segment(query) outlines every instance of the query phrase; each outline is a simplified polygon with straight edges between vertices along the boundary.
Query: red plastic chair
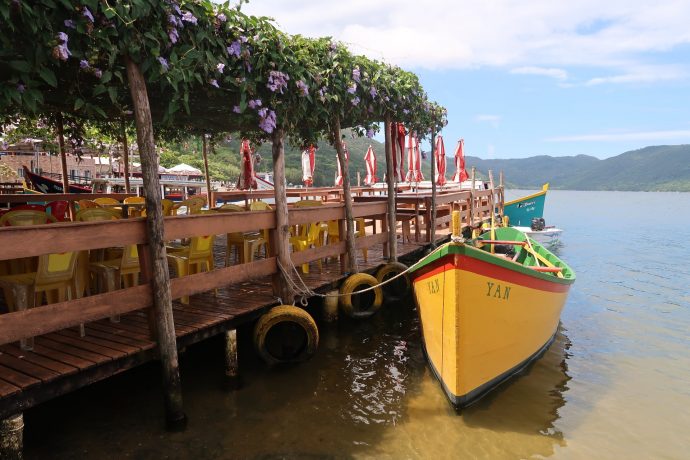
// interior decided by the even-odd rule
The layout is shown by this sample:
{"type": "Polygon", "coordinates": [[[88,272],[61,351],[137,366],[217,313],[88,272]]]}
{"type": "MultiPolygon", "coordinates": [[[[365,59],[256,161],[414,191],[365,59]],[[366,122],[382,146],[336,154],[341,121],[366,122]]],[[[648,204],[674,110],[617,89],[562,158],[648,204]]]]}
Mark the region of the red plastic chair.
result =
{"type": "Polygon", "coordinates": [[[53,201],[48,203],[45,207],[48,212],[61,222],[69,220],[69,214],[68,216],[69,208],[69,203],[66,201],[53,201]]]}
{"type": "Polygon", "coordinates": [[[23,204],[23,205],[12,207],[11,210],[34,210],[46,212],[46,206],[42,205],[34,204],[23,204]]]}

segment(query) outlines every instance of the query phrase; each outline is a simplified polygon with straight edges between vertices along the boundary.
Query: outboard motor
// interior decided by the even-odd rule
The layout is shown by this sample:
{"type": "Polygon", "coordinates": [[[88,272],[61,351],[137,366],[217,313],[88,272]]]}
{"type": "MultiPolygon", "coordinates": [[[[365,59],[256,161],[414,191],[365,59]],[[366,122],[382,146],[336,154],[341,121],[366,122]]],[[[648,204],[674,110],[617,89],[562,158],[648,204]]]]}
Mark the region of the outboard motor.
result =
{"type": "Polygon", "coordinates": [[[544,230],[545,226],[545,222],[544,218],[533,218],[531,222],[531,226],[530,227],[532,231],[540,231],[544,230]]]}

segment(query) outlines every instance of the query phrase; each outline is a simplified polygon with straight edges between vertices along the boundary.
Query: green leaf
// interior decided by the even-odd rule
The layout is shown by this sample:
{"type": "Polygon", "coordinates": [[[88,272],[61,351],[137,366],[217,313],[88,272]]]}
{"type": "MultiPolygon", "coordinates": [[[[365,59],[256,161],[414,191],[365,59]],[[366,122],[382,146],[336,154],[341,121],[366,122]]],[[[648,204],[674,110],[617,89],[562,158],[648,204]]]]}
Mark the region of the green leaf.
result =
{"type": "Polygon", "coordinates": [[[43,80],[51,86],[55,88],[57,88],[57,80],[55,75],[53,71],[45,67],[43,67],[39,69],[39,74],[43,80]]]}
{"type": "Polygon", "coordinates": [[[110,87],[108,88],[108,92],[111,102],[114,104],[116,104],[117,100],[117,91],[115,87],[110,87]]]}
{"type": "Polygon", "coordinates": [[[20,61],[16,60],[14,61],[10,61],[10,67],[20,72],[28,73],[31,71],[31,67],[29,63],[25,61],[20,61]]]}
{"type": "Polygon", "coordinates": [[[83,99],[79,98],[78,97],[75,101],[74,106],[74,110],[77,111],[81,109],[84,106],[85,102],[83,99]]]}
{"type": "Polygon", "coordinates": [[[106,84],[112,79],[113,73],[110,71],[105,71],[100,79],[101,83],[106,84]]]}

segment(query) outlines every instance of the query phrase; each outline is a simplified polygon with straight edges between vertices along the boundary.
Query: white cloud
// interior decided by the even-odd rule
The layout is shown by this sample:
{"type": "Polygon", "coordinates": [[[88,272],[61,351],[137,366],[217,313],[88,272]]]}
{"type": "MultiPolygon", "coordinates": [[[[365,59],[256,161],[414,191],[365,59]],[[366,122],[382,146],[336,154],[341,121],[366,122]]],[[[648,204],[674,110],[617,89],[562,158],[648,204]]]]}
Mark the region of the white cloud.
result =
{"type": "Polygon", "coordinates": [[[548,68],[529,66],[524,67],[520,67],[512,69],[509,73],[515,74],[536,75],[545,76],[558,79],[563,80],[567,79],[568,74],[565,70],[557,68],[548,68]]]}
{"type": "Polygon", "coordinates": [[[638,66],[627,69],[626,73],[611,76],[590,78],[586,83],[587,86],[592,86],[604,84],[633,83],[653,83],[659,81],[666,81],[677,80],[685,78],[689,75],[687,70],[679,66],[669,65],[659,65],[655,66],[638,66]]]}
{"type": "Polygon", "coordinates": [[[690,130],[667,130],[663,131],[634,132],[618,133],[589,134],[566,136],[560,136],[543,139],[547,142],[608,142],[631,141],[677,141],[683,139],[690,139],[690,130]]]}
{"type": "Polygon", "coordinates": [[[467,0],[430,0],[422,5],[418,0],[352,0],[325,3],[315,0],[296,0],[288,2],[275,0],[255,0],[242,7],[246,13],[273,16],[284,31],[312,36],[331,36],[349,44],[352,50],[408,68],[459,69],[486,66],[520,69],[524,72],[562,79],[567,75],[562,68],[579,67],[610,69],[606,73],[623,75],[590,80],[590,84],[627,82],[625,68],[640,63],[654,53],[665,52],[690,43],[690,2],[685,0],[658,0],[654,2],[643,0],[581,0],[570,2],[547,0],[495,0],[487,3],[467,0]]]}
{"type": "Polygon", "coordinates": [[[494,128],[498,128],[499,125],[502,117],[498,115],[481,114],[475,116],[475,121],[479,122],[488,123],[494,128]]]}

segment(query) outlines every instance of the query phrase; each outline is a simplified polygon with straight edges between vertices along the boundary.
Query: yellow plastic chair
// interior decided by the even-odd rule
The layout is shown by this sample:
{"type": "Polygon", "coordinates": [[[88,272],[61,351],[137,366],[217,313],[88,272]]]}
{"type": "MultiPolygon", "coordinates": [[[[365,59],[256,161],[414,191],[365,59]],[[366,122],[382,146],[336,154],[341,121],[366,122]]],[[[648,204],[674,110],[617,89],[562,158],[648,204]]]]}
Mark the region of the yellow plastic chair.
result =
{"type": "MultiPolygon", "coordinates": [[[[258,232],[235,232],[227,234],[227,241],[225,266],[230,266],[230,259],[234,247],[238,255],[239,263],[244,263],[253,261],[255,253],[259,250],[261,246],[264,246],[266,251],[268,250],[267,245],[267,240],[258,232]]],[[[223,205],[216,210],[219,212],[244,212],[246,209],[238,205],[228,203],[223,205]]]]}
{"type": "Polygon", "coordinates": [[[85,199],[81,199],[77,201],[77,203],[79,210],[87,209],[92,208],[100,208],[99,204],[92,200],[85,199]]]}
{"type": "Polygon", "coordinates": [[[199,214],[204,206],[205,204],[205,199],[198,197],[196,198],[190,198],[175,204],[173,208],[174,215],[180,215],[180,209],[183,208],[186,210],[181,215],[186,215],[199,214]]]}
{"type": "MultiPolygon", "coordinates": [[[[128,197],[123,200],[123,204],[145,204],[145,198],[140,196],[134,197],[128,197]]],[[[142,216],[144,208],[132,207],[128,207],[128,213],[129,217],[137,217],[142,216]]]]}
{"type": "Polygon", "coordinates": [[[110,292],[122,287],[126,288],[135,286],[139,284],[138,274],[140,273],[140,268],[138,252],[136,245],[128,245],[124,247],[121,256],[116,258],[102,261],[94,262],[90,263],[90,271],[98,275],[103,282],[101,292],[110,292]]]}
{"type": "MultiPolygon", "coordinates": [[[[303,227],[306,229],[302,234],[290,237],[289,241],[295,251],[300,251],[308,249],[312,247],[317,247],[322,245],[322,226],[320,222],[315,223],[311,223],[303,227]]],[[[309,263],[305,263],[301,265],[303,273],[308,274],[309,272],[309,263]]],[[[322,262],[320,258],[318,262],[320,270],[322,269],[322,262]]]]}
{"type": "MultiPolygon", "coordinates": [[[[191,237],[189,245],[174,249],[170,249],[167,254],[168,262],[174,265],[177,276],[181,277],[206,271],[210,271],[214,269],[213,250],[215,235],[191,237]]],[[[180,300],[184,304],[189,304],[189,297],[185,296],[180,300]]]]}
{"type": "Polygon", "coordinates": [[[0,227],[7,226],[16,226],[39,225],[58,222],[54,215],[53,216],[43,211],[35,210],[16,210],[12,211],[8,211],[0,217],[0,227]]]}
{"type": "Polygon", "coordinates": [[[106,205],[117,205],[122,204],[119,200],[109,197],[98,197],[93,200],[96,204],[101,205],[105,204],[106,205]]]}
{"type": "MultiPolygon", "coordinates": [[[[338,220],[328,221],[327,232],[327,240],[328,244],[340,241],[339,228],[338,220]]],[[[356,237],[363,237],[366,235],[365,226],[365,222],[363,218],[355,218],[355,225],[356,229],[355,233],[356,237]]],[[[365,262],[368,262],[368,248],[362,248],[362,252],[363,256],[365,262]]]]}
{"type": "MultiPolygon", "coordinates": [[[[267,203],[260,200],[250,202],[249,207],[249,211],[273,211],[273,208],[267,203]]],[[[266,243],[265,251],[266,253],[266,258],[270,252],[270,229],[262,229],[261,233],[266,243]]]]}
{"type": "MultiPolygon", "coordinates": [[[[175,202],[171,200],[167,199],[163,199],[162,198],[161,203],[163,210],[163,215],[166,216],[170,216],[174,215],[173,213],[173,209],[175,202]]],[[[145,214],[145,208],[142,213],[145,214]]]]}
{"type": "Polygon", "coordinates": [[[95,221],[112,220],[116,220],[120,219],[121,214],[115,210],[113,210],[102,208],[88,208],[86,209],[80,209],[77,213],[75,219],[77,221],[95,221]]]}
{"type": "MultiPolygon", "coordinates": [[[[67,252],[39,256],[37,271],[21,274],[0,276],[0,285],[3,289],[8,307],[10,311],[21,310],[42,305],[44,296],[46,303],[62,302],[72,298],[74,294],[74,280],[77,257],[77,252],[67,252]]],[[[33,349],[33,338],[22,339],[21,348],[33,349]]]]}

